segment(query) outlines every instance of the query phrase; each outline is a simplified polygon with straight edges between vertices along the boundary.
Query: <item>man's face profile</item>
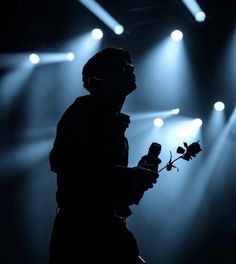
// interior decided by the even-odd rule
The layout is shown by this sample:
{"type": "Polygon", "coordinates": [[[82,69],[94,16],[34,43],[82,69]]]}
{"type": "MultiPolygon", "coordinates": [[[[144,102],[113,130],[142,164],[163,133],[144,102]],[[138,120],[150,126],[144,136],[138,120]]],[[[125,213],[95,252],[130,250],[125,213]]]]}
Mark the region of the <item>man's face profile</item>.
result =
{"type": "Polygon", "coordinates": [[[135,80],[136,80],[134,72],[134,67],[131,61],[132,60],[122,60],[124,61],[119,61],[115,63],[113,62],[110,64],[106,66],[108,66],[105,72],[104,73],[104,77],[106,80],[106,85],[110,87],[107,88],[109,88],[117,94],[119,94],[125,96],[129,94],[134,90],[136,89],[136,84],[135,80]]]}

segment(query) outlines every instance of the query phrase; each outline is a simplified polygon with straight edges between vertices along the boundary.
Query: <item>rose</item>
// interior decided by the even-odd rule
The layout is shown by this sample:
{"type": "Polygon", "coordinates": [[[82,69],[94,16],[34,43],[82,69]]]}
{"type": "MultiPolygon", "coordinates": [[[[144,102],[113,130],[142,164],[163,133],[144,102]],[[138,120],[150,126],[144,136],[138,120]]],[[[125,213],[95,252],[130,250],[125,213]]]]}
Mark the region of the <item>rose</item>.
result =
{"type": "Polygon", "coordinates": [[[201,148],[199,142],[200,141],[196,142],[195,142],[189,145],[185,142],[183,143],[186,149],[183,149],[185,148],[179,146],[177,149],[177,153],[182,154],[184,154],[180,157],[188,161],[191,159],[193,158],[191,157],[196,157],[196,153],[197,154],[201,151],[203,150],[201,148]]]}
{"type": "Polygon", "coordinates": [[[185,142],[183,142],[184,148],[180,146],[179,145],[176,152],[183,155],[180,155],[179,157],[172,161],[172,154],[170,150],[170,159],[166,166],[159,170],[159,172],[166,168],[168,172],[169,171],[173,168],[176,168],[178,172],[180,170],[175,166],[172,164],[176,161],[181,158],[188,161],[192,159],[194,157],[201,151],[202,151],[201,147],[199,143],[199,141],[195,142],[193,142],[193,143],[189,145],[185,142]]]}

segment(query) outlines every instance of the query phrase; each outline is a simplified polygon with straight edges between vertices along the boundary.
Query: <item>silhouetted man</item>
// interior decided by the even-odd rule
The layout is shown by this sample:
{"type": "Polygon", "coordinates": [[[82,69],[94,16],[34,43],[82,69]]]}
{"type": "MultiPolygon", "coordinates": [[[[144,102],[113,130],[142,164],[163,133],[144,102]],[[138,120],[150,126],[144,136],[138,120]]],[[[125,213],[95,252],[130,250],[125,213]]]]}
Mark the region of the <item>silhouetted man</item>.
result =
{"type": "Polygon", "coordinates": [[[76,98],[73,104],[67,109],[58,123],[56,137],[49,157],[51,170],[57,174],[57,191],[56,198],[58,209],[53,228],[51,239],[49,259],[49,264],[67,264],[74,263],[89,264],[93,263],[114,264],[130,264],[141,263],[137,243],[131,232],[127,229],[125,220],[131,213],[129,206],[134,204],[138,205],[146,189],[153,187],[159,173],[140,167],[128,167],[128,142],[125,136],[125,131],[130,122],[129,116],[121,112],[126,96],[136,89],[134,69],[129,53],[122,48],[106,48],[96,54],[88,60],[83,69],[83,84],[90,94],[76,98]]]}

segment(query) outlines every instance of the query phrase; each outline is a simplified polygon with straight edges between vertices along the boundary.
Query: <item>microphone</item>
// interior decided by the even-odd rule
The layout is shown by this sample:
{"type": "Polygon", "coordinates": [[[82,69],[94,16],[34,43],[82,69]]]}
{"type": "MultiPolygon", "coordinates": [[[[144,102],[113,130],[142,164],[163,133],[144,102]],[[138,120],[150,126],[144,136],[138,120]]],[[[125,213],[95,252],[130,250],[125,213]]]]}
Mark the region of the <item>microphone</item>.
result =
{"type": "Polygon", "coordinates": [[[153,142],[150,146],[147,154],[142,157],[138,164],[139,166],[147,168],[156,172],[158,171],[158,167],[161,162],[162,162],[160,158],[158,157],[161,152],[162,147],[159,143],[155,142],[153,142]]]}

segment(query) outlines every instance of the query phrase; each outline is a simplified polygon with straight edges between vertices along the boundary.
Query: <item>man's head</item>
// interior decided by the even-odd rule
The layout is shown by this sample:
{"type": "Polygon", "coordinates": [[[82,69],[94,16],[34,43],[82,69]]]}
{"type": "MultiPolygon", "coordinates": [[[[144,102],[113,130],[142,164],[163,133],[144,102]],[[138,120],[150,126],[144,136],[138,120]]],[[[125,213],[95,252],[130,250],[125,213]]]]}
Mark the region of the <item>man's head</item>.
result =
{"type": "Polygon", "coordinates": [[[120,97],[124,98],[136,88],[134,71],[134,67],[131,60],[130,54],[125,50],[121,48],[106,48],[101,51],[97,53],[87,61],[83,68],[82,74],[84,87],[92,94],[101,94],[107,97],[110,97],[114,99],[120,97]]]}

